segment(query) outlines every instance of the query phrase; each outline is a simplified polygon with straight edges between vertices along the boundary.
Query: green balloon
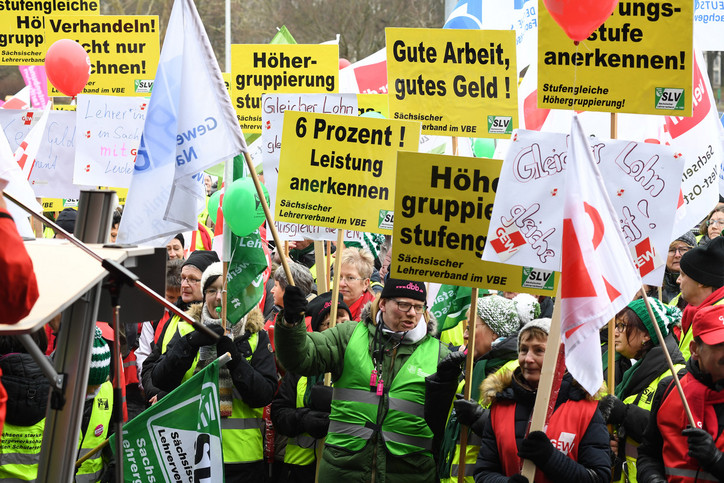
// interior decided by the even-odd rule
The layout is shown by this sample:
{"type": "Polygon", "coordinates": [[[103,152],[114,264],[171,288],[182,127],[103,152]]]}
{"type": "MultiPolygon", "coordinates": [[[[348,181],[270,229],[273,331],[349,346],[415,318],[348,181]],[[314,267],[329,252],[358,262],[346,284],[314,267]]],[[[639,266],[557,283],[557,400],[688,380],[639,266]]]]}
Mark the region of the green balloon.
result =
{"type": "Polygon", "coordinates": [[[221,193],[222,191],[218,190],[209,197],[207,205],[207,209],[210,218],[215,225],[217,221],[217,216],[220,199],[221,193]]]}
{"type": "Polygon", "coordinates": [[[473,146],[472,146],[475,157],[482,158],[492,158],[494,154],[495,148],[495,142],[493,139],[483,138],[478,138],[473,141],[473,146]]]}
{"type": "MultiPolygon", "coordinates": [[[[265,220],[265,216],[262,204],[259,200],[253,180],[249,177],[245,177],[234,181],[226,190],[222,206],[222,210],[224,218],[234,234],[238,236],[246,236],[254,232],[265,220]]],[[[268,192],[262,184],[263,192],[268,204],[268,192]]]]}

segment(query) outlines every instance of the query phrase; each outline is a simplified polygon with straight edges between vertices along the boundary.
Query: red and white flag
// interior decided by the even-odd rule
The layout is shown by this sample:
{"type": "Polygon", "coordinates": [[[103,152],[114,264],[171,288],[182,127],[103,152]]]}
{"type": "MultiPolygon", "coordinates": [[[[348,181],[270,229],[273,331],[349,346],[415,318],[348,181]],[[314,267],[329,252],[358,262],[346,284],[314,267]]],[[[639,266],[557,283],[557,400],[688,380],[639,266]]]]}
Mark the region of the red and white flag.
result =
{"type": "Polygon", "coordinates": [[[599,330],[604,325],[631,300],[642,285],[640,276],[633,263],[614,210],[607,194],[590,146],[577,117],[573,116],[569,152],[566,169],[566,189],[564,211],[561,280],[561,333],[565,345],[566,365],[572,376],[591,394],[596,394],[603,381],[599,330]]]}
{"type": "Polygon", "coordinates": [[[14,153],[14,158],[20,167],[25,179],[29,179],[39,150],[43,135],[45,131],[48,121],[51,103],[48,102],[44,110],[40,120],[30,131],[14,153]]]}

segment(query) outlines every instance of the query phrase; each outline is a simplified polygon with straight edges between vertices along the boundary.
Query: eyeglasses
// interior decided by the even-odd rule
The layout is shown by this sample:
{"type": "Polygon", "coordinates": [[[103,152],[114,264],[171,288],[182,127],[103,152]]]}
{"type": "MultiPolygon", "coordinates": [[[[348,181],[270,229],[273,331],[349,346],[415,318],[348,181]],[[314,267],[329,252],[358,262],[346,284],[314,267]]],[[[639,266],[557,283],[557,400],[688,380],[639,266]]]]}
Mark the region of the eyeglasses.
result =
{"type": "Polygon", "coordinates": [[[413,304],[406,302],[401,302],[396,299],[392,299],[396,303],[399,310],[406,313],[413,307],[417,314],[423,314],[426,309],[427,308],[425,304],[413,304]]]}
{"type": "Polygon", "coordinates": [[[670,248],[667,253],[674,254],[678,253],[683,255],[683,254],[687,252],[692,248],[684,246],[686,247],[682,247],[670,248]]]}
{"type": "Polygon", "coordinates": [[[360,281],[364,280],[364,278],[360,278],[348,277],[341,276],[339,281],[343,281],[349,284],[355,281],[360,281]]]}
{"type": "Polygon", "coordinates": [[[619,331],[620,332],[624,332],[627,326],[628,325],[622,322],[617,322],[615,325],[615,329],[619,331]]]}
{"type": "Polygon", "coordinates": [[[200,279],[192,278],[183,278],[182,276],[181,280],[181,284],[183,284],[185,282],[190,285],[194,285],[200,283],[200,279]]]}
{"type": "Polygon", "coordinates": [[[718,226],[724,226],[724,220],[717,220],[711,219],[707,221],[707,225],[709,226],[713,225],[718,226]]]}

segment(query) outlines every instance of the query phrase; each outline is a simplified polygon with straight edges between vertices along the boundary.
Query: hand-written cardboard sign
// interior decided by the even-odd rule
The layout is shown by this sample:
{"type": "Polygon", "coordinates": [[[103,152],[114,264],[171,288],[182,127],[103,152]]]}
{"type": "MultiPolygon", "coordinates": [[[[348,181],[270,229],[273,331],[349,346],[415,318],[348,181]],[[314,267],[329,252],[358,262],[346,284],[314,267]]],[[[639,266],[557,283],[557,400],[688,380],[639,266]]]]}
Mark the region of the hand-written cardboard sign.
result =
{"type": "MultiPolygon", "coordinates": [[[[81,93],[88,94],[107,94],[117,96],[133,96],[150,93],[158,64],[160,49],[158,16],[99,16],[50,16],[46,18],[46,40],[48,47],[58,39],[69,38],[81,44],[89,55],[91,63],[91,73],[88,83],[81,93]]],[[[52,96],[63,96],[49,82],[47,92],[52,96]]]]}
{"type": "Polygon", "coordinates": [[[280,159],[275,220],[387,234],[392,232],[396,154],[400,150],[417,150],[420,136],[419,123],[350,116],[286,111],[284,115],[283,146],[280,159]]]}
{"type": "Polygon", "coordinates": [[[486,233],[496,197],[501,160],[468,158],[421,153],[399,152],[395,193],[395,213],[391,268],[393,276],[405,279],[490,289],[551,295],[554,291],[558,277],[553,271],[506,265],[480,260],[487,241],[486,233]]]}
{"type": "Polygon", "coordinates": [[[518,123],[516,50],[515,49],[515,31],[499,31],[387,28],[386,32],[387,42],[387,65],[390,113],[393,119],[400,119],[422,121],[422,133],[453,136],[508,138],[518,123]]]}
{"type": "Polygon", "coordinates": [[[539,1],[538,86],[538,107],[543,108],[685,116],[691,116],[693,47],[693,1],[672,0],[665,2],[618,2],[611,17],[585,40],[576,46],[553,19],[539,1]]]}
{"type": "Polygon", "coordinates": [[[261,111],[261,94],[278,92],[291,93],[338,93],[339,58],[337,45],[274,44],[270,45],[239,44],[231,46],[232,68],[231,76],[232,82],[231,96],[241,128],[246,133],[262,133],[261,111]]]}
{"type": "MultiPolygon", "coordinates": [[[[563,206],[565,197],[565,170],[567,159],[567,135],[521,130],[515,134],[501,171],[498,194],[492,216],[483,259],[550,270],[560,270],[562,238],[563,206]]],[[[592,138],[590,143],[612,205],[619,219],[622,231],[645,283],[653,285],[661,285],[678,201],[684,160],[668,146],[620,140],[600,140],[592,138]]]]}
{"type": "Polygon", "coordinates": [[[83,184],[109,186],[128,188],[130,184],[137,150],[139,145],[148,107],[148,100],[144,98],[137,98],[85,95],[78,95],[78,102],[76,128],[79,135],[76,141],[76,149],[73,179],[76,184],[83,184]]]}
{"type": "MultiPolygon", "coordinates": [[[[277,196],[276,198],[280,154],[282,145],[282,131],[284,120],[284,111],[299,111],[315,113],[330,113],[356,116],[358,111],[357,98],[356,94],[267,94],[262,97],[262,124],[264,128],[262,132],[264,180],[270,195],[270,204],[273,218],[276,211],[277,196]]],[[[275,221],[275,225],[282,239],[291,240],[300,240],[304,238],[336,240],[336,229],[321,230],[317,227],[302,228],[301,224],[275,221]]]]}
{"type": "Polygon", "coordinates": [[[0,3],[0,65],[43,65],[45,58],[45,53],[52,42],[48,43],[45,34],[47,15],[98,15],[100,11],[100,2],[96,0],[54,0],[52,1],[10,1],[0,3]]]}

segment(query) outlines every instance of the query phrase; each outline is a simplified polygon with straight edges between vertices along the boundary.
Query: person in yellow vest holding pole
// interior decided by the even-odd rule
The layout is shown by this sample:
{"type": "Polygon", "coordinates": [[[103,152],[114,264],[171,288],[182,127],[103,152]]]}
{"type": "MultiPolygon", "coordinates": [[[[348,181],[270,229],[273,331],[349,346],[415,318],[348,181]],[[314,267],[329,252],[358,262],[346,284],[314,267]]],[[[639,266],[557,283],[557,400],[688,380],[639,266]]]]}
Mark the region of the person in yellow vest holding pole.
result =
{"type": "Polygon", "coordinates": [[[307,302],[302,292],[294,286],[287,287],[284,296],[283,322],[276,324],[276,345],[277,355],[282,365],[306,376],[318,376],[330,371],[334,385],[329,427],[318,475],[319,482],[355,481],[406,482],[432,482],[438,479],[433,453],[433,437],[444,429],[446,414],[437,415],[437,422],[424,419],[425,378],[439,370],[454,368],[453,392],[464,356],[455,353],[451,361],[445,362],[450,350],[434,338],[436,323],[428,314],[426,304],[426,289],[424,283],[388,278],[381,294],[364,310],[360,322],[348,321],[320,333],[306,331],[304,320],[307,302]]]}
{"type": "MultiPolygon", "coordinates": [[[[277,371],[268,336],[263,329],[263,316],[256,308],[232,327],[232,338],[223,335],[215,345],[210,336],[193,329],[189,324],[179,325],[179,330],[168,344],[168,350],[158,360],[151,372],[153,384],[166,391],[171,391],[221,354],[230,353],[233,359],[220,372],[219,379],[220,405],[225,479],[226,483],[247,482],[265,482],[268,477],[263,459],[263,407],[270,404],[277,387],[277,371]]],[[[215,262],[205,269],[199,283],[204,295],[204,303],[192,306],[187,313],[220,335],[224,334],[220,316],[223,282],[221,262],[215,262]]]]}
{"type": "Polygon", "coordinates": [[[665,305],[657,299],[649,298],[650,304],[656,320],[651,322],[644,300],[640,299],[635,300],[617,314],[615,321],[615,349],[624,358],[636,360],[635,364],[624,373],[622,380],[615,388],[615,395],[607,395],[600,400],[599,407],[606,422],[617,429],[618,452],[614,469],[614,481],[637,482],[636,462],[638,455],[638,447],[641,443],[656,389],[660,380],[670,374],[663,350],[668,351],[677,371],[684,369],[685,362],[669,329],[680,321],[681,313],[678,308],[665,305]],[[653,323],[658,325],[664,338],[663,344],[658,338],[653,323]]]}

